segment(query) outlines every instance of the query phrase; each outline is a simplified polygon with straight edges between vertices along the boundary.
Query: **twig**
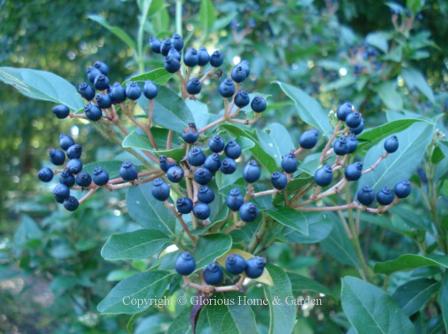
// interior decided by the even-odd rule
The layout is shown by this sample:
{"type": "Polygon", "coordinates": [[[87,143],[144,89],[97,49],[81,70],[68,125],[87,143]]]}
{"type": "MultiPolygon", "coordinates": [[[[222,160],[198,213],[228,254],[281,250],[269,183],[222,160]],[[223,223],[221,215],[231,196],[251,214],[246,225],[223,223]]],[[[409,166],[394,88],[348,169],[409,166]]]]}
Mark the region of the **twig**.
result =
{"type": "Polygon", "coordinates": [[[171,210],[178,220],[181,225],[183,229],[191,240],[194,245],[195,245],[197,241],[197,237],[193,236],[191,232],[184,220],[181,214],[177,212],[173,204],[172,204],[167,201],[164,202],[165,207],[166,207],[171,210]]]}
{"type": "Polygon", "coordinates": [[[320,158],[320,164],[322,164],[325,159],[327,155],[327,151],[330,147],[332,142],[336,137],[338,133],[339,129],[341,125],[340,121],[338,121],[333,131],[332,135],[328,140],[323,150],[322,151],[320,158]]]}
{"type": "Polygon", "coordinates": [[[383,160],[387,158],[388,154],[389,153],[385,152],[368,168],[362,171],[362,174],[365,174],[370,172],[376,169],[383,160]]]}

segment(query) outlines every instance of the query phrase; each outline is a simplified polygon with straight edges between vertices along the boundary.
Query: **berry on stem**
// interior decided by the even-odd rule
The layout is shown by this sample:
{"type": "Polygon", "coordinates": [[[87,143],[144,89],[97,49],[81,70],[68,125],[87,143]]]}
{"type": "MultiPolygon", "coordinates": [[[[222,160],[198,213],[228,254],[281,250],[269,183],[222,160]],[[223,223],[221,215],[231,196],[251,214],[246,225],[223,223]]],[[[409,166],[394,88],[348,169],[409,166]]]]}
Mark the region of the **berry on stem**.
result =
{"type": "Polygon", "coordinates": [[[345,178],[349,181],[356,181],[361,177],[362,173],[363,164],[360,162],[355,162],[347,166],[344,172],[345,178]]]}
{"type": "Polygon", "coordinates": [[[361,122],[357,127],[353,128],[350,129],[350,132],[355,135],[357,135],[361,133],[364,129],[365,123],[364,125],[364,120],[361,120],[361,122]]]}
{"type": "Polygon", "coordinates": [[[213,153],[207,157],[205,161],[203,166],[209,170],[210,170],[210,172],[214,173],[219,170],[220,166],[221,166],[221,162],[219,154],[215,153],[213,153]]]}
{"type": "Polygon", "coordinates": [[[83,166],[82,161],[79,159],[70,159],[67,164],[66,167],[68,171],[72,174],[77,174],[82,170],[83,166]]]}
{"type": "Polygon", "coordinates": [[[240,255],[238,254],[229,254],[226,259],[225,266],[226,270],[230,273],[236,275],[238,275],[244,272],[247,266],[246,260],[240,255]]]}
{"type": "Polygon", "coordinates": [[[38,173],[38,177],[40,181],[45,182],[50,182],[52,179],[54,174],[53,173],[52,169],[48,168],[49,167],[45,167],[41,169],[40,169],[38,173]]]}
{"type": "Polygon", "coordinates": [[[198,194],[197,196],[199,201],[207,204],[211,203],[215,199],[215,195],[212,189],[204,185],[199,187],[198,194]]]}
{"type": "Polygon", "coordinates": [[[67,170],[63,170],[65,171],[62,171],[59,177],[59,182],[69,187],[72,187],[75,183],[75,178],[72,173],[71,173],[67,170]]]}
{"type": "Polygon", "coordinates": [[[125,181],[132,181],[137,179],[138,177],[138,173],[137,169],[133,163],[129,161],[124,161],[121,166],[120,169],[119,174],[120,172],[120,177],[125,181]]]}
{"type": "Polygon", "coordinates": [[[200,148],[196,146],[189,150],[189,151],[187,155],[187,160],[190,165],[195,166],[200,166],[205,162],[206,158],[205,154],[204,153],[201,148],[200,148]]]}
{"type": "Polygon", "coordinates": [[[356,149],[358,144],[358,141],[355,135],[354,136],[353,134],[346,137],[346,146],[347,154],[355,152],[356,149]]]}
{"type": "Polygon", "coordinates": [[[239,210],[240,217],[242,221],[247,222],[251,222],[255,220],[258,216],[258,208],[251,202],[247,202],[242,205],[239,210]]]}
{"type": "Polygon", "coordinates": [[[108,183],[109,179],[109,176],[107,172],[102,168],[98,166],[93,170],[92,179],[95,184],[99,186],[102,186],[108,183]]]}
{"type": "Polygon", "coordinates": [[[337,118],[341,121],[345,121],[347,116],[352,112],[356,111],[355,110],[354,106],[351,103],[347,102],[339,106],[338,110],[337,111],[337,118]]]}
{"type": "Polygon", "coordinates": [[[152,193],[153,197],[160,201],[164,201],[168,199],[170,195],[170,186],[164,182],[161,178],[156,178],[153,182],[152,193]]]}
{"type": "Polygon", "coordinates": [[[241,90],[237,92],[234,98],[234,102],[237,107],[242,108],[243,108],[249,104],[250,100],[249,94],[245,91],[243,90],[241,90]]]}
{"type": "Polygon", "coordinates": [[[171,43],[172,47],[174,47],[177,51],[181,51],[184,46],[184,42],[182,37],[178,34],[176,33],[172,35],[171,39],[171,43]]]}
{"type": "Polygon", "coordinates": [[[224,149],[225,143],[221,136],[217,135],[216,135],[212,137],[211,137],[208,142],[208,146],[211,151],[217,153],[219,153],[224,149]]]}
{"type": "Polygon", "coordinates": [[[219,285],[222,281],[224,276],[222,268],[216,263],[211,263],[204,269],[203,274],[204,281],[209,285],[219,285]]]}
{"type": "Polygon", "coordinates": [[[65,201],[64,199],[63,205],[66,210],[71,211],[75,211],[79,206],[79,201],[73,196],[69,196],[65,201]]]}
{"type": "Polygon", "coordinates": [[[198,218],[202,220],[208,219],[210,215],[211,212],[209,206],[205,203],[204,203],[199,202],[195,204],[193,208],[193,214],[198,218]]]}
{"type": "Polygon", "coordinates": [[[82,82],[82,83],[78,85],[78,91],[81,96],[85,99],[89,101],[93,99],[95,95],[95,91],[90,85],[85,82],[82,82]]]}
{"type": "Polygon", "coordinates": [[[331,166],[327,165],[325,165],[315,171],[314,178],[316,184],[322,187],[327,186],[332,183],[333,174],[331,166]]]}
{"type": "Polygon", "coordinates": [[[248,76],[249,75],[249,71],[248,64],[244,62],[242,62],[233,67],[233,68],[231,72],[231,76],[234,82],[240,83],[244,81],[248,76]]]}
{"type": "Polygon", "coordinates": [[[87,118],[92,121],[97,121],[101,119],[102,117],[102,112],[100,108],[94,104],[90,103],[84,107],[84,112],[87,118]]]}
{"type": "Polygon", "coordinates": [[[101,61],[96,61],[93,66],[101,72],[102,74],[107,75],[108,75],[109,71],[109,68],[107,64],[101,61]]]}
{"type": "Polygon", "coordinates": [[[266,264],[266,260],[264,258],[256,256],[247,260],[247,266],[245,270],[246,276],[250,278],[255,279],[261,276],[262,275],[266,264]]]}
{"type": "Polygon", "coordinates": [[[178,256],[176,260],[175,267],[175,269],[178,274],[183,276],[187,276],[194,272],[196,268],[196,263],[194,257],[188,252],[183,252],[178,255],[178,256]]]}
{"type": "Polygon", "coordinates": [[[386,139],[384,143],[384,149],[385,149],[387,153],[392,153],[396,152],[399,146],[399,142],[397,136],[394,135],[386,139]]]}
{"type": "Polygon", "coordinates": [[[50,148],[49,155],[50,161],[55,165],[60,166],[58,165],[63,165],[65,161],[65,152],[59,149],[53,149],[55,148],[51,149],[50,148]]]}
{"type": "Polygon", "coordinates": [[[161,51],[161,41],[158,39],[154,37],[151,37],[149,41],[150,47],[152,51],[152,52],[156,53],[160,53],[161,51]]]}
{"type": "Polygon", "coordinates": [[[95,97],[95,100],[99,108],[104,109],[105,109],[109,108],[112,104],[112,102],[110,96],[107,94],[102,93],[98,93],[95,97]]]}
{"type": "Polygon", "coordinates": [[[227,78],[226,78],[219,84],[218,91],[221,96],[225,98],[227,98],[232,97],[235,92],[235,87],[234,83],[231,79],[227,78]]]}
{"type": "Polygon", "coordinates": [[[267,105],[265,98],[264,98],[260,96],[255,96],[257,97],[254,97],[251,103],[251,107],[254,112],[259,113],[263,112],[266,109],[267,105]]]}
{"type": "Polygon", "coordinates": [[[62,119],[66,118],[69,115],[70,111],[68,107],[64,105],[58,105],[54,107],[53,106],[52,110],[54,114],[55,114],[57,118],[62,119]]]}
{"type": "Polygon", "coordinates": [[[184,172],[182,168],[176,165],[169,168],[166,174],[168,179],[172,182],[176,183],[180,182],[183,178],[184,176],[184,172]]]}
{"type": "Polygon", "coordinates": [[[188,214],[192,211],[193,207],[193,203],[191,199],[187,197],[183,197],[176,200],[176,207],[178,212],[182,214],[188,214]]]}
{"type": "Polygon", "coordinates": [[[395,195],[393,191],[392,191],[387,187],[385,187],[379,191],[376,195],[376,198],[379,204],[383,205],[388,205],[392,203],[394,199],[395,195]]]}
{"type": "Polygon", "coordinates": [[[226,156],[232,159],[238,159],[241,154],[241,148],[239,144],[234,140],[231,140],[225,145],[224,150],[226,156]]]}
{"type": "Polygon", "coordinates": [[[189,123],[187,127],[183,130],[182,137],[185,142],[189,144],[194,144],[197,140],[199,136],[196,126],[194,123],[189,123]]]}
{"type": "Polygon", "coordinates": [[[193,67],[197,65],[198,65],[199,59],[198,53],[196,49],[192,48],[188,48],[185,53],[184,56],[184,64],[189,67],[193,67]]]}
{"type": "Polygon", "coordinates": [[[406,180],[407,181],[402,181],[396,184],[394,188],[395,195],[399,198],[405,198],[410,195],[411,191],[411,184],[410,182],[406,180]]]}
{"type": "Polygon", "coordinates": [[[150,80],[148,80],[144,82],[143,93],[145,97],[151,100],[155,98],[158,94],[158,89],[156,85],[150,80]]]}
{"type": "Polygon", "coordinates": [[[351,128],[356,128],[361,124],[362,120],[362,116],[359,112],[355,111],[348,114],[345,121],[346,121],[347,126],[351,128]]]}
{"type": "Polygon", "coordinates": [[[199,167],[199,168],[195,170],[193,177],[195,181],[196,182],[201,185],[205,185],[209,183],[212,179],[213,175],[212,175],[211,171],[204,167],[199,167]]]}
{"type": "Polygon", "coordinates": [[[344,155],[348,153],[347,142],[347,140],[345,136],[340,136],[334,141],[333,146],[334,153],[337,155],[344,155]]]}
{"type": "Polygon", "coordinates": [[[198,51],[198,64],[199,66],[203,66],[207,65],[210,60],[210,54],[209,56],[207,49],[204,47],[200,47],[198,51]]]}
{"type": "Polygon", "coordinates": [[[224,158],[222,162],[221,163],[220,171],[224,174],[231,174],[235,172],[237,168],[236,161],[230,158],[224,158]]]}
{"type": "Polygon", "coordinates": [[[93,84],[97,76],[101,75],[101,72],[96,68],[92,66],[87,68],[86,73],[88,80],[93,84]]]}
{"type": "Polygon", "coordinates": [[[132,82],[128,84],[125,91],[126,93],[127,98],[128,98],[132,100],[137,100],[141,95],[141,89],[137,82],[132,82]]]}
{"type": "Polygon", "coordinates": [[[166,56],[164,63],[164,67],[169,73],[173,73],[177,72],[180,68],[181,66],[180,62],[177,58],[172,56],[168,56],[167,58],[166,56]]]}
{"type": "Polygon", "coordinates": [[[238,211],[240,208],[244,203],[244,198],[238,188],[234,188],[229,191],[229,192],[226,199],[226,205],[233,211],[238,211]]]}
{"type": "Polygon", "coordinates": [[[246,165],[243,171],[243,177],[247,183],[253,183],[255,182],[260,178],[261,174],[261,169],[257,162],[254,160],[250,160],[246,165]]]}
{"type": "Polygon", "coordinates": [[[372,204],[374,202],[375,198],[375,193],[371,187],[366,185],[365,185],[358,191],[356,196],[358,201],[359,202],[363,205],[368,206],[372,204]]]}
{"type": "Polygon", "coordinates": [[[94,81],[94,85],[97,90],[107,90],[109,87],[109,79],[106,75],[102,74],[98,74],[100,75],[97,75],[94,81]]]}
{"type": "Polygon", "coordinates": [[[69,148],[73,145],[75,144],[75,142],[72,137],[69,136],[65,134],[60,134],[59,139],[59,144],[62,149],[66,151],[69,148]]]}
{"type": "Polygon", "coordinates": [[[57,202],[59,203],[63,203],[70,195],[70,191],[69,187],[63,184],[59,183],[53,189],[53,193],[57,202]]]}
{"type": "Polygon", "coordinates": [[[191,78],[187,83],[186,88],[187,92],[191,95],[195,95],[200,93],[202,87],[201,84],[200,80],[197,78],[191,78]]]}
{"type": "Polygon", "coordinates": [[[298,162],[293,152],[287,154],[282,157],[281,166],[286,173],[290,174],[294,173],[297,170],[298,166],[298,162]]]}
{"type": "Polygon", "coordinates": [[[223,63],[224,59],[224,55],[218,50],[215,50],[210,57],[210,65],[213,67],[220,67],[223,63]]]}
{"type": "Polygon", "coordinates": [[[163,56],[167,56],[170,49],[171,49],[172,45],[171,39],[166,39],[161,42],[160,48],[160,52],[163,56]]]}
{"type": "Polygon", "coordinates": [[[319,132],[315,129],[309,129],[311,130],[304,131],[301,135],[299,139],[299,143],[302,148],[308,149],[312,149],[317,143],[319,136],[319,132]]]}
{"type": "Polygon", "coordinates": [[[126,92],[125,90],[119,82],[115,82],[109,89],[109,91],[108,93],[112,104],[118,104],[124,102],[126,99],[126,92]]]}
{"type": "Polygon", "coordinates": [[[278,171],[275,171],[271,176],[271,182],[274,188],[280,190],[282,190],[286,188],[288,181],[286,175],[278,171]]]}
{"type": "Polygon", "coordinates": [[[66,151],[67,157],[70,159],[80,159],[82,152],[82,146],[79,144],[72,144],[66,151]]]}
{"type": "Polygon", "coordinates": [[[159,165],[162,171],[167,172],[169,168],[176,165],[176,162],[171,158],[161,155],[159,158],[159,165]]]}
{"type": "Polygon", "coordinates": [[[82,171],[76,175],[75,181],[78,186],[83,187],[89,187],[92,181],[91,175],[84,171],[82,171]]]}

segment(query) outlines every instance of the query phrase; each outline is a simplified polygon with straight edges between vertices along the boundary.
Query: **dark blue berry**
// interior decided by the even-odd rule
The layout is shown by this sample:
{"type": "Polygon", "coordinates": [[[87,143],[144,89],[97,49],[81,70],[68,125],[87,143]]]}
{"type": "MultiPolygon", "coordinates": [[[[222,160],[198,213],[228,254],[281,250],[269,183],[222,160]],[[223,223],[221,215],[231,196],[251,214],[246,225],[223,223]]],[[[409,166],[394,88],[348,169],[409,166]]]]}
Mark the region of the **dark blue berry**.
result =
{"type": "Polygon", "coordinates": [[[395,135],[386,139],[384,143],[384,149],[385,149],[387,153],[393,153],[397,150],[399,146],[399,142],[397,137],[395,135]]]}
{"type": "Polygon", "coordinates": [[[112,104],[118,104],[124,102],[126,99],[126,94],[125,90],[121,84],[117,82],[115,82],[110,88],[108,93],[112,104]]]}
{"type": "Polygon", "coordinates": [[[402,181],[396,184],[394,188],[395,195],[399,198],[405,198],[410,195],[411,191],[411,184],[410,182],[406,180],[407,181],[402,181]]]}
{"type": "Polygon", "coordinates": [[[219,50],[215,50],[210,57],[210,62],[211,66],[216,67],[220,67],[223,63],[224,59],[224,56],[219,50]]]}
{"type": "Polygon", "coordinates": [[[228,141],[224,148],[225,155],[230,158],[232,159],[236,159],[240,157],[242,151],[240,146],[235,140],[231,140],[229,141],[228,141]]]}
{"type": "Polygon", "coordinates": [[[224,148],[225,144],[224,141],[221,136],[217,135],[211,137],[208,142],[208,146],[211,151],[216,153],[220,153],[224,148]]]}
{"type": "Polygon", "coordinates": [[[54,114],[55,114],[57,118],[62,119],[66,118],[69,115],[70,111],[68,107],[64,105],[58,105],[54,107],[53,106],[52,110],[54,114]]]}
{"type": "Polygon", "coordinates": [[[170,167],[175,166],[176,164],[176,163],[173,159],[162,155],[162,156],[159,157],[159,165],[163,172],[164,171],[166,173],[170,167]]]}
{"type": "Polygon", "coordinates": [[[308,149],[312,149],[317,143],[319,136],[319,132],[315,129],[309,129],[311,130],[304,131],[301,135],[299,139],[300,146],[303,148],[308,149]]]}
{"type": "Polygon", "coordinates": [[[364,120],[361,120],[360,124],[355,128],[351,128],[350,131],[352,134],[357,135],[361,133],[364,129],[365,125],[364,120]]]}
{"type": "Polygon", "coordinates": [[[99,70],[102,74],[107,75],[108,75],[109,71],[109,68],[107,64],[101,61],[97,61],[94,63],[94,67],[99,70]]]}
{"type": "Polygon", "coordinates": [[[101,75],[101,72],[96,68],[92,66],[87,68],[86,73],[88,79],[92,84],[94,83],[97,76],[101,75]]]}
{"type": "Polygon", "coordinates": [[[143,93],[146,98],[150,99],[150,100],[155,98],[158,94],[158,89],[156,85],[150,80],[148,80],[144,82],[143,93]]]}
{"type": "Polygon", "coordinates": [[[233,211],[238,211],[240,208],[244,203],[244,198],[238,188],[234,188],[229,191],[229,192],[226,198],[226,205],[233,211]]]}
{"type": "Polygon", "coordinates": [[[241,63],[237,65],[232,69],[231,74],[232,79],[236,82],[239,83],[243,82],[247,77],[247,72],[244,66],[241,63]]]}
{"type": "Polygon", "coordinates": [[[152,186],[152,193],[153,197],[160,201],[164,201],[168,199],[170,195],[170,186],[163,181],[162,179],[158,178],[153,181],[152,186]]]}
{"type": "Polygon", "coordinates": [[[180,275],[185,276],[187,276],[194,272],[196,268],[196,263],[194,258],[190,253],[186,252],[181,252],[183,253],[180,253],[176,260],[175,267],[176,272],[180,275]]]}
{"type": "Polygon", "coordinates": [[[55,165],[63,165],[65,161],[65,155],[64,151],[57,149],[50,149],[49,154],[50,161],[55,165]]]}
{"type": "Polygon", "coordinates": [[[351,153],[355,152],[356,149],[358,144],[358,141],[355,135],[350,135],[346,137],[346,149],[347,153],[351,153]]]}
{"type": "Polygon", "coordinates": [[[271,180],[273,187],[279,190],[282,190],[286,188],[288,181],[286,175],[280,172],[277,171],[273,173],[271,177],[271,180]]]}
{"type": "Polygon", "coordinates": [[[292,152],[288,154],[287,154],[282,157],[281,166],[286,173],[291,174],[295,172],[297,170],[298,166],[298,162],[293,152],[292,152]]]}
{"type": "Polygon", "coordinates": [[[75,181],[78,186],[83,187],[89,187],[92,181],[91,175],[84,171],[82,171],[76,175],[75,181]]]}
{"type": "Polygon", "coordinates": [[[87,118],[92,121],[97,121],[101,119],[102,117],[102,112],[100,108],[94,104],[90,103],[84,107],[84,112],[87,118]]]}
{"type": "Polygon", "coordinates": [[[95,78],[94,85],[97,90],[107,90],[109,87],[109,78],[105,75],[104,74],[100,74],[95,78]]]}
{"type": "Polygon", "coordinates": [[[362,121],[362,117],[360,113],[356,111],[349,113],[346,118],[346,123],[348,127],[352,128],[356,128],[360,125],[362,121]]]}
{"type": "Polygon", "coordinates": [[[342,121],[345,121],[347,117],[350,113],[355,111],[354,107],[351,103],[347,102],[341,105],[340,105],[337,111],[337,118],[342,121]]]}
{"type": "Polygon", "coordinates": [[[258,216],[259,211],[257,207],[252,203],[251,202],[247,202],[242,205],[239,210],[239,214],[242,221],[247,222],[251,222],[255,220],[258,216]]]}
{"type": "Polygon", "coordinates": [[[314,178],[315,182],[320,186],[327,186],[332,183],[333,174],[331,166],[327,165],[325,165],[315,171],[314,178]]]}
{"type": "Polygon", "coordinates": [[[176,165],[169,168],[166,175],[167,175],[167,178],[172,182],[176,183],[180,182],[183,178],[184,176],[184,172],[182,168],[176,165]]]}
{"type": "Polygon", "coordinates": [[[362,204],[366,206],[368,206],[374,202],[375,198],[375,194],[373,190],[370,186],[365,185],[358,191],[356,196],[358,201],[362,204]]]}
{"type": "Polygon", "coordinates": [[[238,91],[234,98],[234,102],[237,107],[242,108],[243,108],[249,104],[250,100],[249,94],[245,91],[243,90],[239,90],[241,91],[238,91]]]}
{"type": "Polygon", "coordinates": [[[161,51],[161,41],[158,39],[154,37],[151,37],[149,41],[149,44],[152,52],[156,53],[160,53],[161,51]]]}
{"type": "Polygon", "coordinates": [[[211,171],[204,167],[199,167],[194,173],[193,177],[195,181],[199,184],[204,185],[208,184],[212,179],[213,175],[211,172],[211,171]]]}
{"type": "Polygon", "coordinates": [[[227,271],[232,274],[237,275],[238,275],[245,271],[245,270],[247,266],[246,260],[240,255],[236,254],[229,254],[226,259],[225,266],[227,271]]]}
{"type": "Polygon", "coordinates": [[[188,151],[187,160],[190,165],[195,166],[200,166],[205,162],[206,158],[206,157],[204,153],[201,148],[197,147],[194,147],[188,151]]]}
{"type": "Polygon", "coordinates": [[[103,109],[107,109],[108,108],[112,105],[112,102],[110,96],[107,94],[102,93],[98,93],[95,98],[95,100],[99,108],[103,109]]]}
{"type": "Polygon", "coordinates": [[[201,202],[208,204],[212,202],[214,200],[215,196],[215,195],[212,189],[204,185],[202,186],[200,186],[198,192],[198,200],[201,202]]]}
{"type": "Polygon", "coordinates": [[[224,158],[222,162],[221,163],[220,171],[224,174],[231,174],[235,172],[237,168],[236,161],[230,158],[224,158]]]}
{"type": "Polygon", "coordinates": [[[138,177],[138,171],[136,167],[132,162],[128,161],[124,161],[121,166],[120,169],[119,173],[121,178],[126,181],[132,181],[137,179],[138,177]]]}
{"type": "Polygon", "coordinates": [[[227,78],[220,82],[218,89],[219,93],[222,97],[223,97],[227,98],[233,96],[233,95],[235,92],[235,87],[234,83],[231,79],[227,78]]]}
{"type": "Polygon", "coordinates": [[[180,68],[181,66],[180,62],[177,58],[169,56],[170,57],[166,57],[164,63],[164,67],[169,73],[173,73],[177,72],[180,68]]]}
{"type": "Polygon", "coordinates": [[[266,264],[266,260],[264,258],[256,256],[247,260],[247,266],[245,270],[246,276],[250,278],[255,279],[261,276],[262,275],[266,264]]]}
{"type": "Polygon", "coordinates": [[[181,55],[180,54],[175,48],[171,48],[168,53],[167,58],[172,58],[176,59],[180,64],[181,59],[181,55]]]}
{"type": "Polygon", "coordinates": [[[187,197],[185,197],[177,199],[176,204],[177,211],[182,214],[188,214],[192,211],[193,205],[193,203],[191,199],[187,197]]]}
{"type": "Polygon", "coordinates": [[[198,64],[199,66],[203,66],[207,65],[210,59],[210,54],[209,56],[207,49],[204,47],[200,47],[198,51],[198,64]]]}
{"type": "Polygon", "coordinates": [[[243,177],[247,183],[253,183],[255,182],[260,178],[261,174],[261,169],[257,162],[254,160],[250,160],[246,165],[244,168],[243,173],[243,177]]]}
{"type": "Polygon", "coordinates": [[[75,183],[75,178],[72,173],[71,173],[67,170],[63,170],[65,171],[62,171],[59,177],[59,182],[69,187],[72,187],[75,183]]]}
{"type": "Polygon", "coordinates": [[[92,179],[95,184],[99,186],[102,186],[108,183],[109,179],[109,175],[103,168],[99,167],[95,167],[94,171],[93,169],[92,179]]]}
{"type": "Polygon", "coordinates": [[[85,82],[84,82],[78,85],[78,91],[83,98],[89,101],[93,99],[95,95],[95,91],[90,85],[85,82]]]}
{"type": "Polygon", "coordinates": [[[210,215],[210,210],[209,206],[205,203],[204,203],[199,202],[195,204],[193,208],[193,214],[198,218],[202,220],[208,219],[210,215]]]}
{"type": "Polygon", "coordinates": [[[69,159],[80,159],[82,152],[82,146],[79,144],[74,144],[69,147],[66,152],[69,159]]]}
{"type": "Polygon", "coordinates": [[[172,44],[171,39],[167,39],[162,41],[160,47],[160,51],[163,56],[167,56],[169,52],[170,48],[171,50],[172,44]]]}
{"type": "Polygon", "coordinates": [[[260,96],[255,96],[257,97],[254,97],[251,103],[251,107],[254,112],[258,113],[263,112],[266,108],[267,104],[265,98],[264,98],[260,96]]]}
{"type": "Polygon", "coordinates": [[[69,187],[63,184],[59,183],[53,189],[53,193],[57,202],[59,203],[63,203],[70,195],[70,191],[69,187]]]}
{"type": "Polygon", "coordinates": [[[75,211],[79,206],[79,201],[74,196],[70,196],[65,200],[63,201],[63,205],[66,210],[71,211],[75,211]]]}
{"type": "Polygon", "coordinates": [[[82,170],[83,166],[82,161],[79,159],[70,159],[67,164],[66,167],[69,172],[73,174],[77,174],[82,170]]]}
{"type": "Polygon", "coordinates": [[[141,95],[141,89],[137,82],[132,82],[128,84],[125,91],[126,93],[127,98],[128,98],[132,100],[137,100],[141,95]]]}
{"type": "Polygon", "coordinates": [[[363,164],[360,162],[355,162],[351,164],[350,164],[346,167],[344,172],[345,178],[349,181],[356,181],[361,177],[362,173],[363,164]]]}
{"type": "Polygon", "coordinates": [[[187,92],[191,95],[195,95],[200,93],[201,89],[201,83],[199,79],[197,78],[191,78],[187,83],[186,88],[187,92]]]}
{"type": "Polygon", "coordinates": [[[395,195],[393,191],[392,191],[387,187],[385,187],[378,192],[377,191],[376,198],[379,204],[384,205],[388,205],[392,203],[394,199],[395,195]]]}
{"type": "Polygon", "coordinates": [[[347,142],[346,137],[344,136],[340,136],[334,141],[333,146],[334,153],[337,155],[344,155],[348,153],[347,142]]]}
{"type": "Polygon", "coordinates": [[[209,285],[219,285],[223,280],[224,274],[222,268],[216,263],[211,263],[204,269],[203,274],[204,281],[209,285]]]}
{"type": "Polygon", "coordinates": [[[196,142],[199,136],[196,126],[194,123],[189,123],[187,127],[183,130],[182,137],[185,142],[189,144],[192,144],[196,142]]]}
{"type": "Polygon", "coordinates": [[[219,154],[215,153],[213,153],[207,157],[204,163],[203,167],[207,168],[209,170],[213,173],[214,173],[219,170],[220,166],[221,166],[221,162],[219,154]]]}
{"type": "Polygon", "coordinates": [[[197,50],[193,48],[188,48],[185,53],[184,56],[184,62],[186,66],[191,67],[198,65],[199,58],[197,50]]]}
{"type": "Polygon", "coordinates": [[[172,47],[174,47],[177,51],[181,51],[184,45],[184,43],[183,38],[178,34],[176,33],[172,35],[171,42],[172,47]]]}
{"type": "Polygon", "coordinates": [[[38,176],[39,180],[40,180],[43,182],[50,182],[52,179],[54,174],[53,173],[52,169],[48,168],[49,167],[45,167],[40,170],[39,169],[38,176]]]}
{"type": "Polygon", "coordinates": [[[59,139],[59,144],[62,149],[66,151],[69,148],[73,145],[75,144],[75,142],[72,137],[69,136],[65,134],[60,134],[59,139]]]}

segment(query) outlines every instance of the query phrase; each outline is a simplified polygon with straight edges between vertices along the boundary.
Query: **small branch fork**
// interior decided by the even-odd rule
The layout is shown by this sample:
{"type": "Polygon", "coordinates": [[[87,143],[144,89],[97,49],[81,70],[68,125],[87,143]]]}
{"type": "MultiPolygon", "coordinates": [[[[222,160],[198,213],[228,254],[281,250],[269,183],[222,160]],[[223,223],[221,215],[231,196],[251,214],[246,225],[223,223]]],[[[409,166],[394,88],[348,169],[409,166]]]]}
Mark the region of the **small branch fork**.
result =
{"type": "Polygon", "coordinates": [[[205,284],[198,284],[191,281],[189,277],[184,277],[184,286],[190,287],[199,291],[205,294],[209,295],[216,292],[228,292],[233,291],[242,292],[244,291],[246,287],[245,282],[245,276],[241,275],[239,279],[235,284],[226,286],[211,286],[204,283],[205,284]]]}

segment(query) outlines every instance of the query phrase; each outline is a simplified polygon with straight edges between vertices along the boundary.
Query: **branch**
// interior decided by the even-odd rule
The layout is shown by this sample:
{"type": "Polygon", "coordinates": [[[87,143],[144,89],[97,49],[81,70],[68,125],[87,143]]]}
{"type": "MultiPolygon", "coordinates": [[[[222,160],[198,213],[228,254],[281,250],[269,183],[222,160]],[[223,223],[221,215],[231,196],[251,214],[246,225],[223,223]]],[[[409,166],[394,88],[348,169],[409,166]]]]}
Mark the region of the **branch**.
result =
{"type": "Polygon", "coordinates": [[[384,152],[370,167],[362,171],[362,174],[366,174],[370,172],[371,172],[376,169],[383,160],[387,158],[388,154],[387,152],[384,152]]]}
{"type": "Polygon", "coordinates": [[[332,135],[328,140],[323,150],[322,151],[320,158],[320,164],[324,163],[323,162],[327,156],[327,152],[330,147],[332,142],[336,137],[342,122],[338,121],[333,131],[332,135]]]}
{"type": "Polygon", "coordinates": [[[176,218],[177,218],[183,229],[191,240],[193,244],[194,245],[195,245],[197,241],[197,237],[193,236],[191,232],[183,218],[182,215],[177,212],[173,204],[166,201],[164,202],[165,207],[166,207],[172,211],[176,218]]]}

